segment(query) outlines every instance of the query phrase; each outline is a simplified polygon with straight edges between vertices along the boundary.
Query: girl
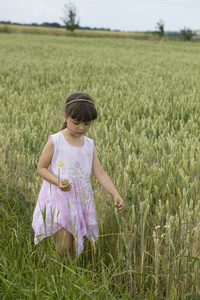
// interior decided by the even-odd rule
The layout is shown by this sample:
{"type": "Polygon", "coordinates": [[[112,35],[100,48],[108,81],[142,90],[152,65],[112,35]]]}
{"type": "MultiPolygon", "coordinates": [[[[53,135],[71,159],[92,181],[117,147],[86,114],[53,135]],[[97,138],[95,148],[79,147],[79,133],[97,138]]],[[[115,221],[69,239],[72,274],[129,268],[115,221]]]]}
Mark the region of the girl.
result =
{"type": "Polygon", "coordinates": [[[82,93],[73,93],[66,100],[64,116],[65,120],[61,131],[50,136],[44,148],[39,161],[37,169],[38,174],[44,179],[33,216],[33,220],[32,225],[35,232],[35,244],[52,233],[56,236],[56,251],[69,262],[67,256],[69,253],[73,259],[75,252],[79,255],[83,249],[84,238],[85,234],[89,239],[97,240],[98,236],[96,216],[93,195],[90,180],[90,175],[92,170],[100,185],[114,198],[114,205],[118,207],[119,213],[123,213],[124,203],[110,178],[103,169],[99,161],[94,143],[90,138],[85,137],[92,123],[97,117],[97,113],[93,99],[88,94],[82,93]],[[74,248],[73,241],[75,241],[75,250],[74,248]]]}

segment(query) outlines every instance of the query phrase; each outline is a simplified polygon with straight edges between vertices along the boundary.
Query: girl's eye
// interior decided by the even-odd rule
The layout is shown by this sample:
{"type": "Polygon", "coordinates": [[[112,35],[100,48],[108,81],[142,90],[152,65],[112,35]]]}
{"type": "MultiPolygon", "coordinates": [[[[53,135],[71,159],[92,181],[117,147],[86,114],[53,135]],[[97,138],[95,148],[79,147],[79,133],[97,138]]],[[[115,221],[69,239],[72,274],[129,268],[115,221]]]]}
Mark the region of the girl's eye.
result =
{"type": "MultiPolygon", "coordinates": [[[[84,124],[87,126],[91,124],[91,122],[85,122],[84,124]]],[[[73,121],[74,126],[75,125],[79,125],[80,123],[79,122],[75,122],[73,121]]]]}

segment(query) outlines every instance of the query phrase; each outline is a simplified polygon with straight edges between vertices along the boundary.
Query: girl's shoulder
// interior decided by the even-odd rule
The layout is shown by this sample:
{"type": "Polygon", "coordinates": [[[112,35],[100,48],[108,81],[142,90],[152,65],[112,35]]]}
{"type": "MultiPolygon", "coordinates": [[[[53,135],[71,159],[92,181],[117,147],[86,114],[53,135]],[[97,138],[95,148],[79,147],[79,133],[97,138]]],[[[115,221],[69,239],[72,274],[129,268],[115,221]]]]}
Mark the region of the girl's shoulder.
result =
{"type": "Polygon", "coordinates": [[[61,132],[57,132],[57,133],[49,135],[48,138],[48,140],[51,138],[53,142],[54,146],[55,146],[56,143],[58,143],[61,137],[61,132]]]}
{"type": "Polygon", "coordinates": [[[85,136],[84,137],[84,144],[86,148],[89,148],[93,153],[94,149],[94,140],[85,136]]]}
{"type": "Polygon", "coordinates": [[[53,134],[50,134],[48,137],[48,140],[50,138],[55,139],[60,137],[61,135],[61,131],[58,132],[53,134]]]}
{"type": "Polygon", "coordinates": [[[89,142],[90,143],[94,143],[94,140],[85,136],[84,137],[85,141],[89,142]]]}

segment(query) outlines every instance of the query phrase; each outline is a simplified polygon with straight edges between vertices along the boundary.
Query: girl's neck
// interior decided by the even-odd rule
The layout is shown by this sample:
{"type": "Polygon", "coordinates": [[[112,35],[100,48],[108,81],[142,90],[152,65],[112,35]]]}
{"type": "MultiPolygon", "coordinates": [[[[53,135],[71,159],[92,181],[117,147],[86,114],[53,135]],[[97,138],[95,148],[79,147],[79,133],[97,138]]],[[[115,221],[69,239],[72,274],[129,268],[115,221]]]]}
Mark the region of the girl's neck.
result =
{"type": "Polygon", "coordinates": [[[71,133],[69,129],[67,128],[66,128],[60,132],[63,134],[63,135],[65,139],[70,145],[78,147],[82,147],[84,144],[84,137],[83,135],[79,136],[77,136],[71,133]]]}

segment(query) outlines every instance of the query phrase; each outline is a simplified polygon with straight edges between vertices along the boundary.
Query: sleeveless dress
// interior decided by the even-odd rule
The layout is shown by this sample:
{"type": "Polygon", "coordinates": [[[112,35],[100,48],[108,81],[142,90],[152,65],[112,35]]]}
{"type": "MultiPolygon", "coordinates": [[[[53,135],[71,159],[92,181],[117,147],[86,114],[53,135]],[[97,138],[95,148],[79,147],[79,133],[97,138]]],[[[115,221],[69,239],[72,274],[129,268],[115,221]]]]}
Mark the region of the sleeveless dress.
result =
{"type": "Polygon", "coordinates": [[[96,241],[98,238],[97,222],[94,201],[93,194],[90,182],[90,176],[92,169],[94,146],[93,140],[84,136],[84,144],[80,147],[73,146],[67,142],[62,132],[59,132],[48,137],[53,139],[54,149],[54,154],[49,169],[57,178],[63,179],[67,179],[72,186],[71,190],[66,192],[62,191],[55,185],[43,180],[42,186],[38,198],[34,212],[32,226],[35,233],[35,245],[44,238],[53,234],[63,227],[74,235],[76,252],[79,255],[83,249],[84,237],[85,236],[96,241]]]}

